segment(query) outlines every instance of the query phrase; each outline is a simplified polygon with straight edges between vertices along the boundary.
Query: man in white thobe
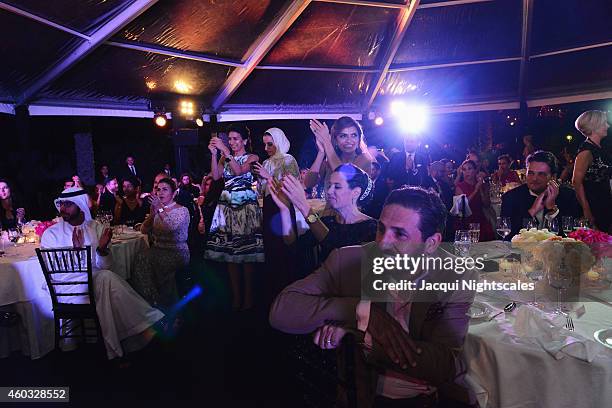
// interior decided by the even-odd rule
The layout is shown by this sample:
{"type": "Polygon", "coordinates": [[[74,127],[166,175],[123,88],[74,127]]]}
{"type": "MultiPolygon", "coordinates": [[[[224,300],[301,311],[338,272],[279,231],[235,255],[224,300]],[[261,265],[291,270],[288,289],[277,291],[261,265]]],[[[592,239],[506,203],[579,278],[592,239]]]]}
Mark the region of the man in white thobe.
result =
{"type": "MultiPolygon", "coordinates": [[[[83,247],[90,245],[92,250],[93,280],[96,309],[101,327],[108,358],[123,357],[124,353],[142,348],[151,340],[154,334],[152,326],[165,316],[162,312],[152,307],[120,277],[112,272],[112,255],[110,251],[111,231],[92,219],[87,203],[88,197],[85,191],[77,187],[66,188],[55,201],[55,206],[60,211],[61,221],[45,230],[41,238],[41,248],[83,247]]],[[[84,299],[70,299],[70,303],[80,303],[88,301],[84,299]]],[[[83,291],[75,285],[72,292],[83,291]]],[[[74,275],[64,277],[74,279],[74,275]]],[[[65,297],[61,301],[66,302],[65,297]]]]}

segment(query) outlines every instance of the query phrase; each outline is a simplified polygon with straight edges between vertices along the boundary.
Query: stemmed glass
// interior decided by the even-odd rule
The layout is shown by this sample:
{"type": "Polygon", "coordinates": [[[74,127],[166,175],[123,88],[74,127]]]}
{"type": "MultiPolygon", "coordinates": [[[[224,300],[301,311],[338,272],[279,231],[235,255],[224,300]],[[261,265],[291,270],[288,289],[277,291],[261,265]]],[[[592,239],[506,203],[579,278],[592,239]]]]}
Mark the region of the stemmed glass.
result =
{"type": "Polygon", "coordinates": [[[4,256],[5,252],[4,241],[4,233],[2,229],[0,227],[0,257],[4,256]]]}
{"type": "Polygon", "coordinates": [[[574,225],[574,229],[590,229],[593,227],[592,226],[589,220],[585,218],[581,218],[581,219],[575,221],[574,225]]]}
{"type": "Polygon", "coordinates": [[[496,230],[498,235],[502,238],[500,239],[505,240],[508,235],[510,234],[511,230],[511,218],[509,217],[498,217],[497,219],[496,226],[496,230]]]}
{"type": "Polygon", "coordinates": [[[523,221],[523,228],[529,230],[533,228],[537,228],[537,223],[531,218],[524,218],[523,221]]]}
{"type": "Polygon", "coordinates": [[[562,219],[562,224],[563,232],[564,232],[566,236],[571,232],[573,231],[574,227],[574,221],[573,217],[569,216],[563,216],[562,219]]]}
{"type": "Polygon", "coordinates": [[[547,230],[556,234],[557,236],[559,233],[559,223],[557,219],[555,218],[551,218],[553,219],[545,219],[545,221],[544,225],[547,230]]]}

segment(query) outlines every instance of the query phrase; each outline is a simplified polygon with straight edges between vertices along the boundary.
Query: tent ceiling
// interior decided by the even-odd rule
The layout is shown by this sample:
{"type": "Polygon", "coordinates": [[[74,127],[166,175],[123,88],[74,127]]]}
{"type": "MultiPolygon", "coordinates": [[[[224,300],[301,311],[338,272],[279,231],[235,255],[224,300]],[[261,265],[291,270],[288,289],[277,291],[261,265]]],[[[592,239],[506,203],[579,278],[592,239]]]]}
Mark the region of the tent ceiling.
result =
{"type": "Polygon", "coordinates": [[[416,98],[437,107],[479,110],[497,104],[573,98],[579,100],[612,96],[612,3],[608,0],[419,0],[407,4],[402,0],[72,0],[0,0],[0,33],[5,39],[0,47],[5,60],[0,69],[0,103],[102,108],[148,110],[173,103],[187,94],[208,112],[243,111],[285,113],[336,112],[358,113],[382,106],[392,97],[416,98]]]}

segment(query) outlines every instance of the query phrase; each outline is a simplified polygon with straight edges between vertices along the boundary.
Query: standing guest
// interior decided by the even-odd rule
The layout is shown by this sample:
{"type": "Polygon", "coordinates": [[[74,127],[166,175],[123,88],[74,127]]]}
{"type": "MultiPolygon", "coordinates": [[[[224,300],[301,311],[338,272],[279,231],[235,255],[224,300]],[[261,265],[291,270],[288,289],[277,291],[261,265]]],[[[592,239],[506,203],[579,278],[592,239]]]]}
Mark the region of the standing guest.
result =
{"type": "Polygon", "coordinates": [[[455,175],[455,169],[454,165],[455,165],[454,161],[446,158],[441,160],[441,161],[445,166],[444,173],[446,182],[454,189],[455,175]]]}
{"type": "Polygon", "coordinates": [[[198,232],[202,235],[207,236],[212,220],[218,199],[223,188],[223,184],[221,180],[214,182],[212,175],[209,174],[203,178],[201,186],[201,192],[198,198],[197,203],[199,219],[198,220],[198,232]]]}
{"type": "Polygon", "coordinates": [[[125,178],[130,177],[135,177],[139,179],[140,175],[136,168],[135,164],[135,160],[134,156],[130,155],[128,155],[125,161],[126,165],[123,170],[123,174],[125,178]]]}
{"type": "Polygon", "coordinates": [[[568,147],[564,147],[561,154],[563,159],[562,169],[559,177],[559,181],[563,184],[564,183],[571,183],[573,175],[575,158],[575,155],[570,152],[568,147]]]}
{"type": "Polygon", "coordinates": [[[281,232],[282,228],[278,207],[270,195],[270,185],[288,175],[299,178],[299,167],[294,157],[288,153],[291,144],[281,129],[277,128],[270,128],[263,134],[263,141],[268,158],[261,164],[257,162],[253,164],[254,172],[259,176],[260,184],[260,193],[263,197],[263,238],[268,287],[268,296],[271,300],[284,287],[293,280],[289,273],[295,269],[289,266],[294,260],[285,249],[281,232]]]}
{"type": "Polygon", "coordinates": [[[420,186],[427,188],[430,187],[427,175],[427,170],[429,163],[428,155],[419,149],[420,144],[417,138],[412,136],[408,136],[404,140],[403,144],[404,148],[404,153],[394,155],[391,160],[387,168],[387,172],[386,176],[393,190],[405,185],[420,186]]]}
{"type": "Polygon", "coordinates": [[[119,186],[118,182],[117,177],[111,176],[106,179],[105,184],[105,188],[100,198],[100,203],[98,211],[112,214],[116,220],[121,204],[119,194],[119,186]]]}
{"type": "Polygon", "coordinates": [[[101,166],[100,167],[98,174],[96,178],[96,182],[100,184],[104,184],[104,182],[109,176],[109,169],[108,165],[105,164],[101,166]]]}
{"type": "Polygon", "coordinates": [[[123,198],[119,198],[121,204],[117,216],[117,224],[132,227],[137,224],[143,223],[149,209],[146,201],[140,198],[140,181],[133,177],[123,180],[123,198]]]}
{"type": "Polygon", "coordinates": [[[587,138],[579,147],[574,168],[573,181],[577,196],[583,210],[584,216],[598,229],[605,232],[610,232],[612,225],[612,198],[610,181],[612,174],[612,158],[607,151],[601,147],[602,140],[606,137],[609,126],[606,112],[600,111],[588,111],[581,114],[577,119],[575,123],[576,128],[587,138]]]}
{"type": "Polygon", "coordinates": [[[371,163],[375,160],[371,156],[363,139],[363,130],[360,124],[352,118],[345,116],[335,120],[330,132],[327,125],[316,120],[310,120],[310,127],[315,136],[318,153],[305,179],[305,187],[310,188],[316,187],[322,179],[324,183],[324,192],[328,190],[330,176],[334,169],[342,164],[351,163],[360,168],[368,174],[371,170],[371,163]]]}
{"type": "Polygon", "coordinates": [[[282,186],[278,186],[273,193],[273,197],[281,210],[282,230],[286,244],[293,244],[298,238],[298,234],[293,227],[289,213],[289,202],[293,204],[303,215],[310,228],[305,234],[299,237],[303,247],[310,248],[320,244],[320,262],[324,261],[332,250],[340,247],[359,244],[373,240],[376,234],[377,221],[361,212],[358,207],[368,200],[373,187],[371,181],[365,172],[352,164],[342,164],[330,175],[330,186],[327,192],[327,201],[334,210],[334,215],[320,217],[311,207],[303,194],[298,180],[292,176],[287,176],[283,179],[282,186]]]}
{"type": "Polygon", "coordinates": [[[498,170],[492,174],[492,179],[493,183],[500,184],[502,187],[509,183],[520,183],[520,179],[518,175],[515,171],[511,169],[512,160],[509,155],[501,155],[497,158],[498,166],[498,170]]]}
{"type": "Polygon", "coordinates": [[[455,187],[455,195],[460,195],[465,194],[472,214],[468,217],[464,219],[458,220],[455,224],[456,229],[467,229],[468,223],[480,223],[480,241],[490,241],[495,239],[495,236],[492,225],[485,215],[485,208],[490,207],[490,202],[489,187],[482,176],[477,173],[477,164],[470,160],[465,160],[461,166],[461,175],[455,187]]]}
{"type": "Polygon", "coordinates": [[[193,179],[190,173],[182,173],[180,180],[179,190],[187,192],[191,195],[192,199],[198,197],[200,193],[200,188],[193,183],[193,179]]]}
{"type": "Polygon", "coordinates": [[[371,177],[373,185],[373,189],[372,198],[364,209],[365,213],[373,218],[378,219],[382,210],[385,200],[390,190],[382,173],[381,165],[377,162],[373,162],[372,165],[371,177]]]}
{"type": "Polygon", "coordinates": [[[475,150],[470,150],[467,154],[465,160],[469,160],[476,164],[477,171],[477,175],[478,175],[483,178],[487,177],[489,174],[487,170],[483,165],[480,154],[475,150]]]}
{"type": "Polygon", "coordinates": [[[205,258],[227,263],[233,297],[232,304],[233,310],[247,310],[253,308],[253,277],[256,263],[265,261],[261,226],[262,214],[258,204],[256,192],[252,188],[253,176],[250,170],[252,164],[258,161],[258,156],[246,152],[250,150],[249,129],[243,125],[232,125],[229,130],[229,149],[219,137],[213,137],[209,145],[212,156],[211,167],[214,180],[225,179],[225,185],[217,204],[210,229],[205,258]],[[241,279],[244,278],[244,293],[241,289],[241,279]],[[222,155],[217,162],[218,151],[222,155]]]}
{"type": "Polygon", "coordinates": [[[527,167],[526,183],[502,195],[501,217],[511,217],[511,232],[507,239],[511,239],[523,226],[523,219],[533,220],[539,228],[545,228],[545,220],[551,220],[558,217],[567,216],[578,218],[582,216],[582,210],[576,198],[576,193],[570,188],[558,185],[555,180],[558,170],[557,159],[551,152],[543,151],[538,151],[527,157],[526,163],[527,167]]]}
{"type": "Polygon", "coordinates": [[[149,214],[141,228],[141,232],[146,234],[151,233],[153,243],[149,249],[138,254],[135,263],[135,269],[132,279],[133,285],[142,296],[153,305],[159,305],[164,311],[169,309],[178,301],[178,296],[175,276],[178,270],[188,265],[190,258],[187,242],[189,219],[189,214],[186,208],[181,206],[174,201],[176,186],[171,179],[165,178],[158,182],[155,195],[150,196],[150,209],[149,214]]]}
{"type": "Polygon", "coordinates": [[[533,142],[533,136],[531,135],[525,135],[523,138],[523,142],[524,146],[522,154],[523,160],[526,160],[527,157],[535,152],[536,150],[535,146],[533,142]]]}
{"type": "Polygon", "coordinates": [[[19,224],[23,223],[25,219],[25,210],[13,196],[7,180],[0,179],[0,229],[6,230],[14,228],[19,224]]]}
{"type": "MultiPolygon", "coordinates": [[[[430,174],[432,181],[433,188],[439,196],[447,210],[450,211],[453,204],[453,198],[455,186],[450,184],[446,175],[446,165],[440,161],[435,161],[430,166],[430,174]]],[[[447,220],[443,236],[445,242],[453,241],[455,230],[451,216],[447,217],[447,220]]]]}
{"type": "MultiPolygon", "coordinates": [[[[61,220],[44,231],[41,240],[41,248],[58,248],[91,246],[93,269],[93,283],[96,308],[107,353],[109,359],[121,357],[128,351],[134,351],[145,346],[155,334],[152,326],[164,317],[163,313],[147,304],[124,280],[110,270],[113,261],[110,249],[112,234],[111,230],[92,220],[87,204],[88,200],[86,192],[78,187],[72,187],[63,191],[55,201],[55,206],[59,211],[61,220]],[[128,344],[132,345],[129,350],[121,347],[128,344]]],[[[81,291],[78,285],[65,286],[66,293],[71,290],[81,291]]],[[[55,274],[53,279],[60,280],[72,274],[55,274]]],[[[71,299],[73,303],[78,303],[80,298],[72,295],[71,299]]]]}

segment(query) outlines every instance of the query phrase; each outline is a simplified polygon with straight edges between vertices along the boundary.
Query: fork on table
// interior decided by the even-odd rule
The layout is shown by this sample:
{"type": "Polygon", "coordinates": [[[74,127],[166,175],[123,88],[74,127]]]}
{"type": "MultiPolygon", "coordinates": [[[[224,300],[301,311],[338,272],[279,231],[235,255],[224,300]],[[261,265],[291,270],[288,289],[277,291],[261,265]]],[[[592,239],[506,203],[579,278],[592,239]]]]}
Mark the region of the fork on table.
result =
{"type": "Polygon", "coordinates": [[[574,326],[573,321],[570,315],[568,314],[566,317],[566,323],[565,328],[570,331],[574,331],[574,326]]]}

